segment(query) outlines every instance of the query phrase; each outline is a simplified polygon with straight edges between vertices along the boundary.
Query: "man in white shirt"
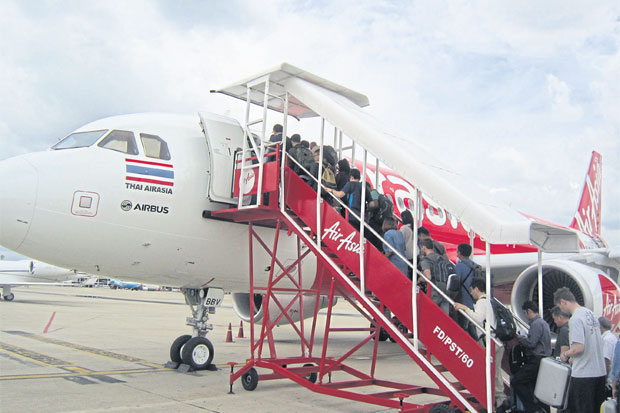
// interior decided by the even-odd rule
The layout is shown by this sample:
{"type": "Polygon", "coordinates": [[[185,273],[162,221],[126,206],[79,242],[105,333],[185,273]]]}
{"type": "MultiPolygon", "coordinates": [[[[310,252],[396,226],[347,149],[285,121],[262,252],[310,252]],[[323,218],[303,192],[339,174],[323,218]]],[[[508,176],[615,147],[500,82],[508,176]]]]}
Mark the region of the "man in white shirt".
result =
{"type": "MultiPolygon", "coordinates": [[[[472,296],[476,301],[474,305],[474,311],[462,303],[455,303],[454,306],[457,310],[462,310],[475,321],[483,327],[486,320],[490,323],[491,328],[496,328],[496,321],[494,312],[490,302],[487,297],[486,292],[486,280],[479,278],[474,278],[471,282],[469,289],[472,296]]],[[[500,345],[495,345],[495,403],[496,407],[501,406],[507,398],[504,392],[504,386],[501,371],[501,363],[504,353],[504,347],[500,345]]],[[[479,331],[479,334],[483,334],[485,331],[479,331]]]]}
{"type": "Polygon", "coordinates": [[[574,295],[567,287],[561,287],[554,294],[554,304],[563,311],[572,314],[569,323],[569,335],[570,347],[560,355],[562,361],[567,362],[570,358],[572,362],[571,379],[568,400],[568,408],[570,412],[589,413],[598,413],[600,406],[605,399],[606,368],[603,353],[603,347],[598,320],[590,310],[578,304],[574,295]]]}
{"type": "Polygon", "coordinates": [[[611,369],[611,365],[613,358],[615,346],[618,340],[615,335],[611,331],[611,323],[609,319],[602,316],[598,318],[603,344],[603,355],[605,359],[606,370],[608,376],[611,369]]]}

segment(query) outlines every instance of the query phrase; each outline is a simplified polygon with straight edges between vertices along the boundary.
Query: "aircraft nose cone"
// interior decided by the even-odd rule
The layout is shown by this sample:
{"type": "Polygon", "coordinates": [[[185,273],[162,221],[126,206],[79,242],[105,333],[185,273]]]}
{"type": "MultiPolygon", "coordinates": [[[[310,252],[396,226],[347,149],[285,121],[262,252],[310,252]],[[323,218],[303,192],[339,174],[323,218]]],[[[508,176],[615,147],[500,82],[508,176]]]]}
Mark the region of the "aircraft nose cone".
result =
{"type": "Polygon", "coordinates": [[[38,177],[36,169],[22,156],[0,161],[0,244],[12,250],[17,250],[23,241],[28,231],[34,212],[38,183],[38,177]]]}

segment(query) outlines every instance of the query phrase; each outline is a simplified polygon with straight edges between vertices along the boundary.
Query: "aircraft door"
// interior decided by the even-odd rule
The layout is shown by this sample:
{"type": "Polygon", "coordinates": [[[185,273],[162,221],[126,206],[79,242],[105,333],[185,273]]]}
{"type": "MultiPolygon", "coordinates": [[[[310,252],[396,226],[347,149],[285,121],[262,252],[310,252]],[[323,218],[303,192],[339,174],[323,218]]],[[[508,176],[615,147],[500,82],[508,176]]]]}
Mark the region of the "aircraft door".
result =
{"type": "Polygon", "coordinates": [[[210,162],[210,180],[208,188],[208,196],[211,201],[236,204],[236,200],[233,199],[234,169],[234,163],[235,153],[243,147],[243,139],[244,133],[240,124],[232,119],[201,112],[199,114],[201,123],[206,139],[209,152],[210,162]]]}

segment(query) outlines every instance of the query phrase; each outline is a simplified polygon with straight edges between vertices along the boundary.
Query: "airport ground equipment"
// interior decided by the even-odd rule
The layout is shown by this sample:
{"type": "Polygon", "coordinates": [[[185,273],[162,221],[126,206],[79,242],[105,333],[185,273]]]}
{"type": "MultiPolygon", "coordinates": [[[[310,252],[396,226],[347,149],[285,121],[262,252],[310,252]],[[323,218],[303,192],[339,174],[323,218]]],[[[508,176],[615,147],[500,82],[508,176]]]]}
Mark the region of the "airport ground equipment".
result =
{"type": "MultiPolygon", "coordinates": [[[[230,385],[240,378],[246,390],[255,390],[259,381],[286,378],[316,392],[406,411],[432,412],[461,410],[475,412],[493,410],[494,347],[488,324],[479,328],[486,331],[485,347],[475,341],[432,301],[428,294],[434,289],[451,302],[430,280],[417,270],[417,253],[408,265],[414,271],[412,280],[398,270],[386,256],[365,239],[369,231],[381,237],[368,223],[356,228],[333,207],[336,198],[325,191],[323,185],[283,150],[284,143],[272,143],[267,137],[267,109],[281,112],[285,138],[289,116],[299,119],[320,116],[320,130],[313,135],[318,141],[320,160],[324,157],[326,123],[333,125],[333,143],[340,158],[346,157],[361,170],[362,177],[379,187],[379,163],[393,164],[417,178],[413,206],[415,240],[422,213],[422,191],[432,191],[427,195],[440,197],[445,210],[458,209],[457,217],[468,219],[470,241],[477,235],[484,237],[487,256],[486,281],[490,292],[490,255],[492,243],[505,244],[529,243],[543,250],[575,249],[577,244],[573,232],[532,221],[509,209],[458,191],[450,181],[453,175],[427,163],[411,163],[411,155],[398,148],[395,137],[377,125],[359,110],[369,104],[366,96],[285,63],[277,69],[217,91],[244,100],[246,104],[243,146],[236,152],[231,193],[237,201],[236,207],[203,212],[203,217],[248,224],[249,238],[249,296],[250,315],[259,304],[263,312],[260,327],[250,316],[250,359],[236,371],[231,363],[230,385]],[[383,330],[435,384],[406,383],[377,377],[377,350],[383,330]],[[338,296],[344,298],[369,322],[370,328],[338,328],[331,326],[332,308],[338,296]],[[275,327],[288,321],[300,339],[299,354],[283,355],[278,348],[275,327]],[[359,336],[360,330],[367,334],[348,351],[337,353],[329,345],[334,335],[340,333],[359,336]],[[295,236],[297,243],[297,260],[283,262],[278,255],[279,238],[295,236]],[[352,367],[351,355],[373,340],[373,353],[366,371],[352,367]],[[263,249],[271,258],[267,281],[253,272],[255,248],[263,249]],[[301,261],[316,257],[317,266],[312,285],[305,284],[301,261]],[[317,336],[318,310],[325,295],[329,304],[322,338],[317,336]],[[256,226],[274,227],[273,240],[261,237],[256,226]],[[303,304],[315,300],[311,316],[302,313],[313,307],[303,304]],[[253,105],[257,105],[261,116],[251,117],[253,105]],[[270,369],[272,373],[259,375],[256,368],[270,369]],[[428,284],[427,293],[418,287],[418,281],[428,284]],[[294,172],[291,166],[303,171],[304,178],[294,172]],[[286,302],[281,298],[284,293],[294,297],[286,302]],[[376,167],[368,168],[369,155],[376,167]]],[[[366,190],[362,192],[360,220],[364,223],[366,190]]],[[[323,163],[319,160],[317,177],[322,177],[323,163]]],[[[347,215],[355,213],[341,204],[347,215]]]]}
{"type": "MultiPolygon", "coordinates": [[[[250,248],[265,248],[273,258],[267,285],[255,285],[255,275],[250,273],[250,297],[263,294],[263,323],[258,327],[251,318],[250,327],[251,357],[244,366],[231,375],[231,384],[240,378],[246,391],[256,389],[259,380],[288,378],[310,389],[321,393],[408,411],[418,411],[434,407],[414,402],[414,398],[403,400],[402,394],[409,396],[431,394],[445,396],[444,401],[464,409],[473,409],[485,400],[485,350],[432,302],[428,296],[417,290],[419,339],[426,347],[426,351],[416,347],[405,333],[396,327],[384,313],[384,305],[410,330],[414,329],[411,313],[412,282],[369,243],[365,244],[366,292],[360,289],[359,271],[359,233],[326,202],[320,202],[323,227],[340,228],[341,238],[323,236],[317,246],[316,193],[288,167],[285,171],[286,205],[289,210],[288,217],[271,205],[254,208],[226,210],[213,213],[218,217],[249,223],[250,248]],[[380,331],[382,327],[438,386],[432,387],[377,378],[375,374],[380,331]],[[369,321],[371,328],[336,328],[331,326],[331,309],[336,297],[343,297],[369,321]],[[278,353],[275,327],[287,317],[300,338],[300,353],[296,356],[283,356],[278,353]],[[286,265],[278,261],[278,239],[283,230],[299,239],[299,260],[286,265]],[[339,333],[353,333],[366,330],[368,335],[344,354],[329,353],[329,341],[339,333]],[[299,262],[311,252],[318,257],[320,274],[311,288],[304,288],[303,275],[297,271],[299,262]],[[347,359],[368,342],[374,343],[369,372],[356,370],[346,363],[347,359]],[[320,296],[327,292],[330,303],[321,346],[314,345],[320,296]],[[303,312],[303,300],[313,300],[316,304],[312,316],[306,320],[307,315],[301,314],[299,322],[293,322],[289,310],[297,299],[303,312]],[[257,224],[275,224],[277,230],[273,240],[262,240],[252,227],[257,224]],[[278,302],[277,293],[296,294],[286,307],[278,302]],[[372,386],[386,388],[381,392],[363,393],[351,390],[372,386]],[[269,314],[269,301],[275,301],[279,309],[278,314],[269,314]],[[345,373],[350,378],[334,381],[337,372],[345,373]],[[259,375],[255,368],[271,369],[273,373],[259,375]],[[452,381],[444,375],[447,370],[457,377],[458,382],[452,381]],[[347,248],[339,241],[353,234],[347,248]],[[435,356],[442,366],[433,363],[431,356],[435,356]],[[308,247],[302,253],[302,245],[308,247]]],[[[275,191],[268,199],[277,199],[275,191]]]]}
{"type": "MultiPolygon", "coordinates": [[[[250,272],[249,282],[250,314],[254,313],[254,297],[260,297],[264,314],[260,327],[250,318],[250,360],[230,376],[231,385],[240,378],[245,390],[255,390],[259,381],[288,378],[316,392],[406,411],[441,411],[452,407],[472,411],[484,410],[492,396],[487,394],[487,370],[492,371],[492,350],[488,353],[463,330],[376,248],[365,241],[363,232],[372,229],[363,227],[358,231],[289,166],[292,161],[279,145],[268,145],[266,137],[266,112],[272,95],[269,90],[274,84],[268,76],[254,81],[247,89],[247,102],[244,146],[238,154],[235,164],[233,195],[238,197],[238,207],[210,212],[209,217],[248,223],[250,272]],[[398,382],[377,377],[376,372],[379,337],[382,328],[431,379],[435,386],[398,382]],[[369,328],[336,328],[331,325],[332,307],[338,297],[343,297],[368,320],[369,328]],[[275,328],[284,319],[288,320],[300,339],[300,350],[298,355],[283,355],[278,351],[275,328]],[[261,247],[272,256],[266,285],[259,285],[253,272],[253,250],[261,247]],[[339,333],[352,333],[364,331],[363,339],[343,354],[330,353],[329,340],[339,333]],[[278,258],[278,239],[283,236],[296,236],[299,256],[294,262],[282,263],[278,258]],[[369,342],[374,344],[368,372],[353,368],[347,361],[354,353],[369,342]],[[318,269],[314,284],[308,287],[304,284],[300,262],[310,254],[316,256],[318,269]],[[316,344],[317,321],[320,297],[327,294],[329,302],[321,346],[316,344]],[[307,299],[315,302],[313,315],[300,314],[297,323],[289,312],[293,307],[303,313],[307,299]],[[253,229],[257,224],[275,227],[274,239],[264,239],[253,229]],[[249,118],[251,103],[257,103],[263,107],[262,117],[254,120],[249,118]],[[291,294],[295,297],[286,305],[279,301],[278,294],[291,294]],[[387,316],[385,306],[400,320],[400,328],[387,316]],[[272,373],[259,375],[256,368],[270,369],[272,373]],[[428,403],[428,395],[444,396],[428,403]],[[275,314],[270,314],[271,302],[277,304],[275,314]],[[413,331],[414,341],[407,335],[406,330],[413,331]],[[254,134],[251,127],[261,126],[254,134]],[[257,145],[256,134],[262,145],[257,145]]],[[[285,132],[289,100],[285,97],[283,104],[285,132]]],[[[334,140],[342,139],[335,129],[334,140]]],[[[342,142],[338,149],[342,155],[342,142]]]]}

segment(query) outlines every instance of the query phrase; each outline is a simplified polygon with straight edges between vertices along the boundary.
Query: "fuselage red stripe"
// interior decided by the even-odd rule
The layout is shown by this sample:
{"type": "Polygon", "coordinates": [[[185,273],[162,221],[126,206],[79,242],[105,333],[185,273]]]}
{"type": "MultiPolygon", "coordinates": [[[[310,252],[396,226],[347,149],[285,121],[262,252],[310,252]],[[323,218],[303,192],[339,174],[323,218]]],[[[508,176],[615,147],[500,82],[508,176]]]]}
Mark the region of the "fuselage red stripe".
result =
{"type": "Polygon", "coordinates": [[[171,164],[167,164],[154,162],[139,160],[126,158],[126,161],[135,163],[151,165],[164,167],[173,168],[173,165],[171,164]]]}
{"type": "Polygon", "coordinates": [[[174,186],[173,182],[168,182],[151,179],[134,177],[132,176],[128,176],[127,175],[126,180],[133,181],[149,183],[168,186],[174,186]]]}

